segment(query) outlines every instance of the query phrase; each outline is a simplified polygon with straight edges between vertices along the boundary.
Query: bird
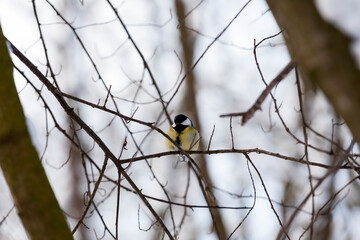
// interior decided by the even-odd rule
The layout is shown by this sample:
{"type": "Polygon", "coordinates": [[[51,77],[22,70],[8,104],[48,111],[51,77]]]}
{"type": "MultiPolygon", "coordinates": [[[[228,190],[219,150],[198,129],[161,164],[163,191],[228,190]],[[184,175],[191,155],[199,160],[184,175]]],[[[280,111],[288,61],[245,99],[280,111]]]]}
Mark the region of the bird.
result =
{"type": "MultiPolygon", "coordinates": [[[[173,125],[168,129],[167,135],[179,146],[185,151],[194,150],[194,151],[198,149],[199,147],[199,143],[200,137],[199,133],[195,127],[193,126],[192,122],[186,115],[182,114],[179,114],[175,116],[173,125]]],[[[172,143],[172,142],[167,139],[166,140],[166,146],[168,150],[175,151],[179,149],[172,143]]]]}

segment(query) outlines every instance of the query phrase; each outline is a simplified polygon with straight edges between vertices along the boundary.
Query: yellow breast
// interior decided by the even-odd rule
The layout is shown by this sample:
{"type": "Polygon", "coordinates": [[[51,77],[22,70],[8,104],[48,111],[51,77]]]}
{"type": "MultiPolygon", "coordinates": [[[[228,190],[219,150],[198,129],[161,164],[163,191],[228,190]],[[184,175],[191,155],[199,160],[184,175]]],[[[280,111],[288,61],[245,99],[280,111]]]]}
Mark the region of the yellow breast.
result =
{"type": "MultiPolygon", "coordinates": [[[[197,150],[199,146],[199,139],[200,137],[198,131],[194,128],[190,126],[186,128],[180,133],[176,132],[174,128],[171,127],[167,133],[171,139],[175,142],[184,150],[197,150]]],[[[174,146],[174,144],[168,140],[166,140],[166,145],[167,149],[172,150],[178,150],[176,146],[174,146]]]]}

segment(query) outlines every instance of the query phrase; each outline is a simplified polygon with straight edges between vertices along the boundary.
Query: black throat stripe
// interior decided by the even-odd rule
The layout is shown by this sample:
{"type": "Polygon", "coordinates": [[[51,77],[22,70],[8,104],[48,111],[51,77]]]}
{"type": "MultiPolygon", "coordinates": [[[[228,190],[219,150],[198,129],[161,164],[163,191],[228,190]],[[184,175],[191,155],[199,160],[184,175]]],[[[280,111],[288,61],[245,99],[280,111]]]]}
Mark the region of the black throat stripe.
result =
{"type": "Polygon", "coordinates": [[[174,128],[177,133],[180,133],[188,127],[189,126],[179,125],[181,124],[177,125],[174,127],[174,128]]]}
{"type": "Polygon", "coordinates": [[[176,143],[179,145],[181,145],[181,142],[179,136],[177,136],[176,139],[176,143]]]}

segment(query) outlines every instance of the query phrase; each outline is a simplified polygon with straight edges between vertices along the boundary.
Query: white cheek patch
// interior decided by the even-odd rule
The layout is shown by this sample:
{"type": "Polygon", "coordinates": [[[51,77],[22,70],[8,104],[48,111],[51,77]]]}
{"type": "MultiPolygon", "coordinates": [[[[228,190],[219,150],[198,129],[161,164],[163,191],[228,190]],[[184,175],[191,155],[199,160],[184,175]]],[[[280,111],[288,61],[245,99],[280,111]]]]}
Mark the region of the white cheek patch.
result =
{"type": "Polygon", "coordinates": [[[190,120],[191,119],[186,118],[181,124],[185,126],[191,126],[192,124],[190,120]]]}
{"type": "Polygon", "coordinates": [[[176,126],[175,122],[174,124],[173,122],[172,127],[175,128],[176,126]]]}

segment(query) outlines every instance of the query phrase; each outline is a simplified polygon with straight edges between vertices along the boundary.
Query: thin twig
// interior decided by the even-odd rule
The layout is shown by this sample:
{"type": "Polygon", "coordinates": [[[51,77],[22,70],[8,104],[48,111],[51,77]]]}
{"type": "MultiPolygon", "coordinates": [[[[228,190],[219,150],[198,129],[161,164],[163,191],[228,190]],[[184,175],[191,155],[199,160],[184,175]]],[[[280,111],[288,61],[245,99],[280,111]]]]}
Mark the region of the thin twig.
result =
{"type": "Polygon", "coordinates": [[[209,152],[211,144],[215,130],[215,125],[214,125],[212,130],[208,145],[207,149],[209,152]]]}
{"type": "MultiPolygon", "coordinates": [[[[352,141],[348,148],[345,152],[340,153],[335,159],[336,160],[334,166],[331,168],[325,173],[323,177],[319,178],[317,184],[313,187],[313,191],[315,191],[323,182],[329,176],[335,173],[342,165],[344,161],[348,158],[353,147],[356,141],[352,141]]],[[[287,222],[285,226],[285,230],[288,230],[297,215],[299,211],[307,201],[312,195],[312,192],[311,192],[307,194],[307,195],[294,211],[287,222]]],[[[282,238],[284,232],[283,228],[278,234],[276,239],[279,240],[282,238]]]]}
{"type": "Polygon", "coordinates": [[[0,222],[0,226],[5,222],[8,217],[15,208],[15,206],[14,204],[11,208],[3,218],[0,222]]]}
{"type": "Polygon", "coordinates": [[[252,0],[248,0],[241,8],[237,13],[230,21],[222,30],[211,42],[206,48],[203,52],[194,63],[189,70],[188,68],[187,71],[182,78],[180,82],[174,92],[172,96],[167,103],[167,107],[173,99],[174,99],[183,83],[185,82],[185,80],[189,74],[193,71],[200,61],[211,47],[214,43],[218,41],[219,39],[227,30],[237,18],[244,10],[252,0]]]}
{"type": "MultiPolygon", "coordinates": [[[[299,69],[295,68],[296,83],[297,85],[299,104],[302,122],[302,126],[304,138],[304,145],[305,159],[308,163],[310,160],[309,161],[308,144],[308,136],[307,132],[306,123],[303,105],[301,85],[298,70],[299,69]]],[[[312,195],[311,198],[312,212],[311,219],[312,223],[314,221],[315,207],[315,194],[313,186],[312,174],[310,166],[310,164],[306,164],[307,166],[309,183],[312,195]]],[[[313,225],[311,225],[310,228],[310,240],[312,240],[313,234],[313,225]]]]}
{"type": "Polygon", "coordinates": [[[229,119],[230,123],[229,122],[230,129],[231,139],[231,143],[232,149],[235,149],[234,138],[232,124],[232,116],[230,116],[230,121],[229,119]]]}
{"type": "Polygon", "coordinates": [[[148,72],[151,80],[157,92],[165,114],[169,123],[171,123],[171,119],[169,114],[167,110],[167,104],[166,106],[164,99],[163,101],[163,96],[152,72],[143,54],[140,50],[127,28],[120,16],[117,10],[114,6],[110,1],[111,0],[107,0],[107,2],[113,11],[116,16],[116,17],[125,31],[128,37],[138,54],[142,60],[145,68],[148,72]]]}
{"type": "Polygon", "coordinates": [[[110,85],[108,90],[107,95],[104,102],[103,106],[106,107],[107,102],[109,97],[112,85],[110,85]]]}
{"type": "Polygon", "coordinates": [[[240,116],[242,117],[241,124],[244,125],[247,121],[253,117],[256,111],[261,110],[261,106],[264,101],[269,94],[276,85],[287,76],[287,74],[295,67],[295,63],[296,62],[290,61],[283,69],[266,87],[260,95],[255,102],[252,107],[245,112],[234,113],[224,114],[220,115],[220,117],[235,117],[240,116]]]}
{"type": "Polygon", "coordinates": [[[123,175],[130,185],[136,191],[143,202],[154,216],[170,239],[174,239],[170,232],[160,217],[153,208],[141,192],[141,191],[126,172],[119,162],[115,156],[106,145],[94,131],[81,119],[67,103],[60,93],[38,69],[8,40],[12,53],[21,61],[32,71],[34,75],[38,77],[38,78],[56,98],[64,110],[68,115],[71,118],[81,126],[84,130],[98,145],[102,150],[106,156],[106,159],[109,158],[111,159],[118,169],[118,171],[121,171],[123,175]]]}
{"type": "Polygon", "coordinates": [[[300,235],[299,239],[312,227],[317,220],[320,215],[321,217],[321,213],[325,208],[327,206],[334,201],[339,194],[346,188],[350,186],[355,180],[359,180],[360,179],[358,175],[357,177],[356,177],[352,179],[341,188],[325,202],[322,207],[318,210],[316,214],[314,214],[314,217],[312,217],[311,221],[307,227],[305,228],[304,232],[300,235]]]}
{"type": "Polygon", "coordinates": [[[241,221],[237,226],[231,233],[227,239],[228,240],[232,237],[234,233],[238,230],[243,223],[250,214],[251,212],[254,208],[256,203],[257,197],[257,193],[254,181],[249,164],[249,161],[247,161],[247,167],[251,181],[253,189],[253,194],[254,192],[253,199],[253,203],[251,207],[247,213],[241,221]]]}
{"type": "MultiPolygon", "coordinates": [[[[121,190],[120,192],[121,178],[121,173],[122,172],[118,171],[118,178],[117,191],[116,208],[116,218],[115,222],[116,234],[116,239],[119,239],[119,223],[120,207],[120,196],[121,190]]],[[[124,144],[125,146],[126,138],[125,140],[124,144]]],[[[123,146],[122,151],[124,148],[123,146]]]]}
{"type": "Polygon", "coordinates": [[[271,199],[264,182],[259,171],[254,164],[250,158],[248,154],[243,154],[250,163],[257,173],[259,178],[261,182],[266,195],[270,204],[271,208],[276,216],[277,219],[280,225],[283,232],[289,240],[290,240],[290,238],[286,230],[286,229],[282,223],[280,218],[274,207],[273,203],[272,203],[271,199]]]}
{"type": "Polygon", "coordinates": [[[107,166],[108,158],[106,157],[103,163],[103,166],[101,170],[100,175],[98,179],[95,184],[94,188],[88,203],[83,213],[78,222],[75,226],[72,231],[72,234],[74,234],[79,226],[83,223],[82,222],[86,215],[89,209],[93,202],[95,196],[97,192],[98,188],[100,184],[105,171],[107,166]]]}

